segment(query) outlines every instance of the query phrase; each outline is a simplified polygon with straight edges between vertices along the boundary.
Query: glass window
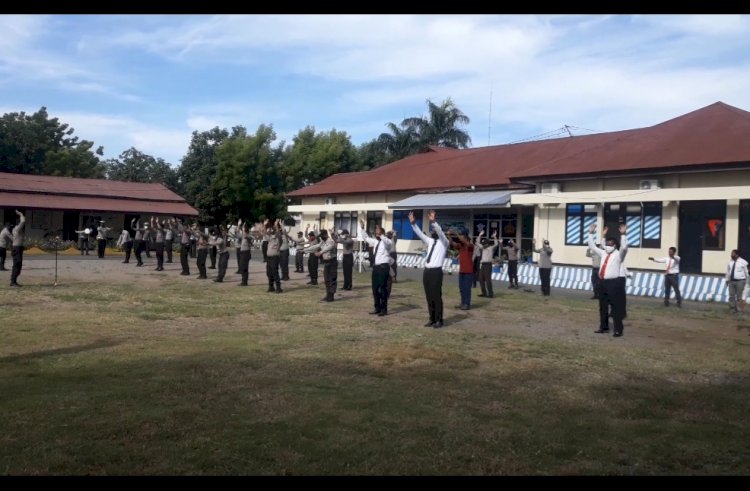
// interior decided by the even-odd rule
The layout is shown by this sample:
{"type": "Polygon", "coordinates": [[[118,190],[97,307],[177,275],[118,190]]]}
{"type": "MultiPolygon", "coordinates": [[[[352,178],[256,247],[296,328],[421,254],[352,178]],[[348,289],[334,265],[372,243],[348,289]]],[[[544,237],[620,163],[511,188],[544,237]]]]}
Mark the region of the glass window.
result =
{"type": "Polygon", "coordinates": [[[623,223],[627,224],[628,247],[638,247],[661,248],[661,226],[662,204],[658,202],[644,203],[642,210],[639,203],[614,203],[605,205],[604,217],[605,225],[608,229],[607,236],[620,240],[619,225],[623,223]]]}
{"type": "Polygon", "coordinates": [[[725,246],[726,205],[726,201],[706,201],[703,206],[703,250],[724,250],[725,246]]]}
{"type": "Polygon", "coordinates": [[[354,211],[355,212],[334,212],[334,229],[339,230],[348,230],[351,237],[356,237],[358,228],[358,212],[354,211]]]}
{"type": "Polygon", "coordinates": [[[597,215],[596,205],[588,204],[568,204],[566,208],[566,245],[585,245],[588,240],[588,231],[589,227],[592,223],[596,223],[597,215]]]}
{"type": "MultiPolygon", "coordinates": [[[[411,240],[420,240],[414,233],[408,217],[410,210],[395,210],[393,216],[393,230],[396,231],[398,239],[411,240]]],[[[418,210],[414,212],[416,221],[415,223],[421,230],[422,226],[422,222],[423,210],[418,210]]]]}

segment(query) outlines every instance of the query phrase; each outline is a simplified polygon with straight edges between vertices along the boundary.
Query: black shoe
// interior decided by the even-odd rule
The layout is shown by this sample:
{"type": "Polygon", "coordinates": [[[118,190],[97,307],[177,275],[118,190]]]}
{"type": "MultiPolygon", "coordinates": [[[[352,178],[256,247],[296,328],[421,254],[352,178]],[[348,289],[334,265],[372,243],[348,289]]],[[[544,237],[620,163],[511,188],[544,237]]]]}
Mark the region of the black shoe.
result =
{"type": "Polygon", "coordinates": [[[613,337],[619,337],[623,336],[623,333],[621,332],[615,332],[613,335],[613,337]]]}
{"type": "Polygon", "coordinates": [[[180,275],[184,275],[187,276],[191,274],[189,273],[184,271],[180,273],[180,275]]]}
{"type": "Polygon", "coordinates": [[[677,307],[680,308],[681,308],[682,304],[681,306],[681,302],[677,302],[677,307]]]}
{"type": "Polygon", "coordinates": [[[21,287],[23,286],[17,283],[12,283],[11,282],[10,287],[21,287]]]}
{"type": "Polygon", "coordinates": [[[609,332],[609,329],[601,329],[601,328],[593,332],[598,333],[605,333],[605,334],[609,332]]]}
{"type": "Polygon", "coordinates": [[[208,279],[208,277],[206,276],[199,276],[195,279],[208,279]]]}
{"type": "Polygon", "coordinates": [[[248,286],[248,284],[246,283],[241,283],[237,286],[248,286]]]}
{"type": "Polygon", "coordinates": [[[137,267],[141,267],[145,264],[141,263],[136,264],[137,267]]]}
{"type": "Polygon", "coordinates": [[[291,279],[288,277],[284,277],[286,278],[281,278],[281,281],[288,281],[291,279]]]}
{"type": "Polygon", "coordinates": [[[122,261],[122,263],[126,263],[125,264],[129,263],[129,261],[122,261]]]}
{"type": "Polygon", "coordinates": [[[427,322],[424,326],[425,327],[434,327],[436,323],[429,321],[431,322],[427,322]]]}
{"type": "Polygon", "coordinates": [[[368,313],[371,315],[379,315],[380,313],[380,311],[378,310],[374,310],[368,313]]]}
{"type": "Polygon", "coordinates": [[[481,294],[479,294],[478,297],[487,297],[487,295],[483,293],[481,294]]]}
{"type": "Polygon", "coordinates": [[[494,298],[494,294],[489,294],[491,295],[487,295],[487,298],[494,298]]]}
{"type": "Polygon", "coordinates": [[[455,305],[454,308],[457,309],[461,309],[463,306],[463,304],[458,304],[460,305],[455,305]]]}
{"type": "Polygon", "coordinates": [[[516,288],[512,285],[511,285],[507,288],[509,289],[513,289],[516,288]]]}
{"type": "Polygon", "coordinates": [[[213,281],[218,283],[222,283],[223,281],[224,280],[214,279],[213,281]]]}
{"type": "Polygon", "coordinates": [[[442,328],[443,326],[443,322],[441,321],[437,321],[439,322],[434,323],[432,327],[435,328],[442,328]]]}
{"type": "Polygon", "coordinates": [[[283,290],[279,288],[280,289],[276,289],[275,292],[275,293],[279,294],[283,293],[283,290]]]}
{"type": "Polygon", "coordinates": [[[206,269],[216,269],[216,267],[214,266],[210,266],[206,269]]]}
{"type": "Polygon", "coordinates": [[[466,311],[470,310],[470,306],[468,305],[462,305],[460,308],[460,310],[464,310],[466,311]]]}
{"type": "Polygon", "coordinates": [[[382,311],[377,314],[377,315],[383,317],[381,316],[385,316],[387,315],[387,311],[382,311]]]}

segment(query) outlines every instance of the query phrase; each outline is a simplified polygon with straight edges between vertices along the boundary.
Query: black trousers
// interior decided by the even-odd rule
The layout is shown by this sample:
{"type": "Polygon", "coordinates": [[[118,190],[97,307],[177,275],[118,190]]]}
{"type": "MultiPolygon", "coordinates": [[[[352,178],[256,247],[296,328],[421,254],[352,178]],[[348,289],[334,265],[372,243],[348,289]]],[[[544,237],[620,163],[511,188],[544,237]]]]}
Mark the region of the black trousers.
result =
{"type": "Polygon", "coordinates": [[[318,274],[318,257],[314,253],[310,253],[308,260],[308,269],[310,276],[310,280],[312,284],[317,284],[318,274]]]}
{"type": "Polygon", "coordinates": [[[165,240],[164,246],[166,251],[167,263],[172,263],[173,261],[173,240],[165,240]]]}
{"type": "Polygon", "coordinates": [[[143,245],[143,241],[141,240],[135,240],[134,243],[134,253],[137,260],[137,265],[142,265],[142,256],[141,256],[143,245]]]}
{"type": "Polygon", "coordinates": [[[219,254],[218,261],[218,272],[217,277],[215,281],[222,282],[225,276],[227,270],[229,259],[229,252],[225,250],[225,251],[219,254]]]}
{"type": "Polygon", "coordinates": [[[191,240],[189,244],[189,253],[190,257],[195,258],[197,254],[197,241],[193,240],[191,240]]]}
{"type": "Polygon", "coordinates": [[[84,252],[87,256],[89,254],[88,243],[88,238],[83,239],[79,237],[79,249],[81,253],[81,255],[84,255],[84,252]]]}
{"type": "Polygon", "coordinates": [[[190,272],[188,260],[190,245],[189,243],[181,243],[180,252],[180,261],[182,269],[182,274],[189,274],[190,272]]]}
{"type": "Polygon", "coordinates": [[[428,308],[430,323],[443,322],[443,307],[442,294],[443,272],[442,267],[426,268],[423,273],[423,284],[428,308]]]}
{"type": "Polygon", "coordinates": [[[604,330],[608,330],[608,318],[610,314],[611,307],[611,315],[613,320],[615,333],[622,333],[623,329],[623,320],[625,309],[625,291],[622,283],[619,278],[614,279],[605,279],[600,281],[599,288],[599,301],[600,329],[604,330]]]}
{"type": "Polygon", "coordinates": [[[353,258],[353,254],[343,254],[342,258],[343,268],[343,290],[351,290],[353,286],[352,284],[353,266],[354,262],[353,258]]]}
{"type": "Polygon", "coordinates": [[[551,273],[551,268],[539,268],[539,274],[541,281],[541,288],[543,295],[550,295],[551,273]]]}
{"type": "Polygon", "coordinates": [[[285,250],[280,250],[280,258],[281,280],[289,280],[289,250],[287,249],[285,250]]]}
{"type": "Polygon", "coordinates": [[[98,257],[100,258],[104,258],[107,240],[105,239],[97,239],[98,245],[98,257]]]}
{"type": "Polygon", "coordinates": [[[479,279],[479,284],[483,294],[493,298],[494,295],[492,281],[491,277],[492,271],[492,263],[486,262],[480,264],[479,279]]]}
{"type": "Polygon", "coordinates": [[[155,245],[156,248],[157,266],[158,269],[163,269],[164,259],[164,243],[162,242],[156,242],[155,245]]]}
{"type": "Polygon", "coordinates": [[[281,291],[279,272],[279,255],[273,256],[267,256],[266,269],[267,277],[268,279],[269,291],[271,291],[275,288],[276,291],[281,291]]]}
{"type": "Polygon", "coordinates": [[[130,258],[133,247],[133,241],[128,241],[124,243],[125,259],[124,263],[129,263],[130,258]]]}
{"type": "Polygon", "coordinates": [[[667,305],[669,304],[669,299],[671,295],[671,289],[674,287],[677,304],[681,306],[681,293],[679,287],[679,274],[666,274],[664,284],[665,293],[664,304],[667,305]]]}
{"type": "Polygon", "coordinates": [[[0,270],[5,270],[5,265],[7,250],[7,249],[3,247],[1,248],[0,249],[0,270]]]}
{"type": "Polygon", "coordinates": [[[395,251],[390,253],[390,257],[393,259],[393,263],[390,266],[393,272],[393,278],[397,280],[397,251],[396,253],[395,251]]]}
{"type": "Polygon", "coordinates": [[[13,260],[11,278],[10,284],[16,284],[17,279],[21,272],[23,259],[24,246],[12,246],[12,262],[13,260]]]}
{"type": "Polygon", "coordinates": [[[215,246],[211,246],[210,249],[210,260],[211,262],[210,269],[215,269],[216,267],[217,253],[217,247],[215,246]]]}
{"type": "Polygon", "coordinates": [[[242,276],[241,285],[248,285],[249,269],[249,262],[251,258],[251,253],[250,249],[245,251],[240,251],[239,269],[242,276]]]}
{"type": "Polygon", "coordinates": [[[592,287],[593,291],[593,296],[599,299],[599,288],[600,282],[599,271],[600,267],[592,267],[591,280],[592,287]]]}
{"type": "Polygon", "coordinates": [[[372,272],[372,288],[374,300],[374,311],[387,313],[388,293],[387,283],[390,275],[390,265],[386,263],[374,266],[372,272]]]}
{"type": "Polygon", "coordinates": [[[518,270],[518,260],[508,260],[508,275],[509,283],[514,286],[518,287],[518,278],[517,274],[518,270]]]}
{"type": "Polygon", "coordinates": [[[150,252],[151,246],[151,241],[149,240],[143,240],[142,243],[142,251],[144,251],[146,255],[146,257],[151,258],[150,252]]]}
{"type": "Polygon", "coordinates": [[[324,264],[323,268],[324,278],[326,289],[326,300],[330,301],[334,301],[334,295],[337,289],[337,275],[338,263],[337,259],[331,259],[323,262],[324,264]]]}
{"type": "Polygon", "coordinates": [[[267,257],[268,241],[262,241],[261,244],[261,249],[263,257],[263,262],[267,262],[268,255],[267,257]]]}
{"type": "Polygon", "coordinates": [[[199,273],[199,278],[205,279],[207,278],[206,261],[208,250],[206,249],[197,249],[197,259],[196,263],[199,273]]]}
{"type": "Polygon", "coordinates": [[[473,258],[473,270],[474,276],[472,284],[472,287],[476,289],[478,281],[481,267],[481,256],[478,256],[473,258]]]}
{"type": "Polygon", "coordinates": [[[240,262],[241,262],[240,256],[241,250],[240,248],[235,248],[236,253],[237,267],[237,273],[241,273],[241,266],[240,262]]]}
{"type": "Polygon", "coordinates": [[[303,273],[304,271],[304,252],[302,251],[296,250],[295,259],[295,268],[296,268],[295,272],[298,272],[303,273]]]}

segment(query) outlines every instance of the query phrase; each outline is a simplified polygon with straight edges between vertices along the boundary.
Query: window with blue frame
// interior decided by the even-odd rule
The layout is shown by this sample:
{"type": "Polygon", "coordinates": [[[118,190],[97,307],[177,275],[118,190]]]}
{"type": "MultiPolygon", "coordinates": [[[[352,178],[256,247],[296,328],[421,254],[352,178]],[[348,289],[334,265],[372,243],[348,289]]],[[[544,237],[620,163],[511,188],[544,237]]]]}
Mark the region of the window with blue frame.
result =
{"type": "Polygon", "coordinates": [[[661,232],[662,202],[646,202],[642,207],[640,203],[613,203],[605,205],[604,216],[605,225],[608,229],[608,236],[619,240],[620,236],[618,228],[620,224],[625,223],[627,227],[628,247],[661,248],[661,232]]]}
{"type": "MultiPolygon", "coordinates": [[[[419,238],[414,234],[408,217],[410,210],[395,210],[393,214],[393,230],[396,231],[398,239],[409,240],[419,240],[419,238]]],[[[414,212],[416,223],[415,221],[416,226],[422,229],[422,219],[423,213],[421,209],[414,212]]]]}
{"type": "Polygon", "coordinates": [[[566,228],[565,245],[586,245],[588,240],[588,230],[590,225],[596,223],[597,215],[596,205],[592,204],[568,204],[566,207],[566,228]]]}

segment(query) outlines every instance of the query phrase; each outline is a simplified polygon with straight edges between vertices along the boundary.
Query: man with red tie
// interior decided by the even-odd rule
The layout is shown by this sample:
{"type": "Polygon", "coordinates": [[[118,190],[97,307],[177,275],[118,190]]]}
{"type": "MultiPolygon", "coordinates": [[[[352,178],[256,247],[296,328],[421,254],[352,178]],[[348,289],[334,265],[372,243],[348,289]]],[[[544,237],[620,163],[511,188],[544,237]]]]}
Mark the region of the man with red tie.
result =
{"type": "MultiPolygon", "coordinates": [[[[589,231],[588,246],[592,253],[597,254],[601,257],[602,263],[599,272],[600,283],[599,292],[599,301],[600,323],[599,329],[594,333],[609,333],[608,319],[610,306],[614,325],[614,337],[619,337],[623,335],[623,321],[625,302],[625,290],[622,283],[619,279],[621,266],[627,253],[628,247],[626,232],[627,228],[626,224],[620,224],[619,231],[621,235],[619,249],[614,238],[607,237],[604,249],[597,248],[594,241],[595,224],[591,224],[589,231]]],[[[602,235],[606,237],[608,228],[604,227],[602,235]]]]}
{"type": "Polygon", "coordinates": [[[677,306],[681,308],[681,295],[679,287],[679,273],[680,257],[676,255],[676,247],[669,247],[668,256],[663,258],[659,258],[649,257],[648,259],[654,262],[667,264],[664,274],[664,289],[665,293],[664,302],[664,306],[669,306],[669,299],[671,295],[671,289],[674,288],[677,306]]]}

